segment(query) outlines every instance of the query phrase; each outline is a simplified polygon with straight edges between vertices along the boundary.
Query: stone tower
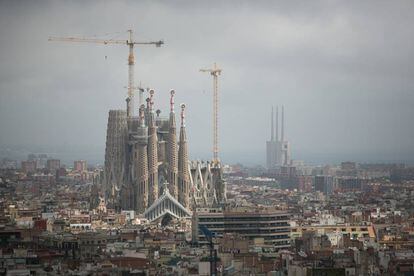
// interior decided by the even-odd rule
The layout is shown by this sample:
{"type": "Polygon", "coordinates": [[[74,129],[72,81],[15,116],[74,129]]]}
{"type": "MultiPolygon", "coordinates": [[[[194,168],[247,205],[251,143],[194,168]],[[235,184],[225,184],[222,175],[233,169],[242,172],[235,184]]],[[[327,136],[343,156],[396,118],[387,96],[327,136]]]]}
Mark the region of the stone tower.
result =
{"type": "Polygon", "coordinates": [[[138,213],[143,213],[148,206],[148,189],[149,191],[148,182],[147,143],[148,143],[148,130],[145,124],[145,108],[143,104],[139,111],[140,125],[138,129],[138,142],[136,145],[136,155],[137,161],[135,165],[136,167],[136,181],[135,185],[136,189],[136,201],[135,208],[138,213]]]}
{"type": "Polygon", "coordinates": [[[104,183],[105,197],[109,199],[108,202],[109,206],[116,208],[120,206],[119,198],[121,197],[119,193],[125,180],[126,156],[127,126],[127,113],[123,110],[110,110],[108,118],[107,133],[106,141],[104,175],[104,183]]]}
{"type": "Polygon", "coordinates": [[[154,104],[153,100],[154,90],[150,90],[150,105],[149,116],[148,125],[149,123],[148,132],[148,190],[148,202],[149,206],[156,200],[158,199],[158,145],[157,130],[153,106],[154,104]]]}
{"type": "Polygon", "coordinates": [[[185,104],[181,104],[181,123],[179,143],[178,160],[178,200],[184,207],[189,208],[189,193],[190,177],[189,173],[188,152],[186,135],[185,124],[185,104]]]}
{"type": "Polygon", "coordinates": [[[167,144],[167,168],[169,188],[170,193],[174,198],[178,199],[178,187],[177,183],[178,171],[178,157],[176,131],[176,125],[174,107],[174,97],[175,91],[171,89],[170,94],[171,94],[170,101],[169,130],[167,144]]]}
{"type": "Polygon", "coordinates": [[[222,178],[220,173],[213,174],[213,169],[208,174],[204,173],[193,176],[190,170],[185,122],[185,105],[181,104],[181,126],[178,138],[174,106],[175,90],[170,90],[170,109],[169,116],[162,117],[160,109],[155,112],[154,105],[154,91],[148,89],[149,95],[146,106],[142,104],[139,109],[139,116],[132,116],[132,107],[128,97],[126,110],[111,110],[109,114],[105,158],[104,183],[105,198],[109,208],[114,208],[118,210],[134,210],[141,215],[159,201],[159,183],[168,181],[168,194],[186,208],[191,208],[190,201],[195,195],[189,191],[193,190],[199,194],[208,192],[203,199],[209,202],[222,201],[223,197],[218,196],[225,188],[222,183],[214,180],[222,178]],[[193,178],[199,183],[201,188],[194,190],[193,178]],[[201,187],[203,183],[210,183],[207,188],[201,187]]]}
{"type": "Polygon", "coordinates": [[[130,107],[130,100],[131,99],[127,98],[127,115],[128,135],[128,140],[126,144],[126,161],[124,181],[123,186],[121,192],[121,208],[124,210],[136,210],[137,178],[136,169],[138,165],[138,131],[140,124],[139,117],[128,116],[131,114],[130,107]]]}

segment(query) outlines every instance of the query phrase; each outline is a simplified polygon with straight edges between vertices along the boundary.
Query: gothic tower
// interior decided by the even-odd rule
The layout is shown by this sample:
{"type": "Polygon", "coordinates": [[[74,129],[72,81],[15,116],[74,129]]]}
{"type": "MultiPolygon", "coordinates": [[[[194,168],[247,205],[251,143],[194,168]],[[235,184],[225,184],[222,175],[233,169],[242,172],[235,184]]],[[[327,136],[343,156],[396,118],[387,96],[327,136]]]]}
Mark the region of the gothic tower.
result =
{"type": "Polygon", "coordinates": [[[135,206],[138,213],[143,213],[148,206],[148,173],[147,152],[148,134],[148,130],[145,124],[145,108],[142,104],[139,111],[140,125],[138,129],[138,142],[136,145],[136,156],[137,160],[136,167],[136,202],[135,206]]]}
{"type": "Polygon", "coordinates": [[[189,173],[188,152],[186,135],[185,124],[185,114],[184,112],[185,108],[185,104],[181,104],[181,123],[179,143],[178,158],[178,200],[184,207],[189,208],[189,193],[190,177],[189,173]]]}
{"type": "Polygon", "coordinates": [[[176,129],[176,125],[174,107],[174,97],[175,91],[171,89],[170,106],[169,129],[167,144],[167,158],[168,166],[167,168],[169,188],[170,193],[174,198],[178,199],[178,188],[177,184],[178,162],[177,157],[178,153],[177,148],[176,129]]]}
{"type": "Polygon", "coordinates": [[[108,118],[106,142],[104,174],[104,184],[105,196],[110,206],[115,208],[119,207],[120,201],[119,203],[120,194],[119,194],[125,179],[124,179],[126,168],[126,145],[128,128],[127,130],[127,113],[123,110],[110,110],[108,118]]]}
{"type": "Polygon", "coordinates": [[[154,90],[150,90],[150,105],[149,116],[148,125],[149,123],[148,132],[148,190],[149,194],[148,195],[148,205],[150,206],[154,201],[158,199],[158,146],[157,129],[153,106],[154,104],[153,100],[154,90]]]}

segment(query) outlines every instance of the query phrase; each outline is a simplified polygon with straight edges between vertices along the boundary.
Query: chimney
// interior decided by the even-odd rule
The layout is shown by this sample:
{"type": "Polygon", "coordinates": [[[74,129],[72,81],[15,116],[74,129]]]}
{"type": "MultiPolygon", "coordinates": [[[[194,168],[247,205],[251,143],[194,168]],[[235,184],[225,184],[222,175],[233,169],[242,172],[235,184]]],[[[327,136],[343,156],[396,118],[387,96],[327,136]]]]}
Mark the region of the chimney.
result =
{"type": "Polygon", "coordinates": [[[283,143],[285,139],[284,134],[284,106],[282,105],[281,126],[281,140],[283,143]]]}
{"type": "Polygon", "coordinates": [[[278,143],[279,139],[279,128],[278,119],[279,121],[278,116],[278,106],[276,106],[275,122],[275,138],[278,143]]]}
{"type": "Polygon", "coordinates": [[[273,118],[274,116],[273,107],[272,105],[271,112],[271,140],[273,143],[274,139],[274,122],[273,118]]]}

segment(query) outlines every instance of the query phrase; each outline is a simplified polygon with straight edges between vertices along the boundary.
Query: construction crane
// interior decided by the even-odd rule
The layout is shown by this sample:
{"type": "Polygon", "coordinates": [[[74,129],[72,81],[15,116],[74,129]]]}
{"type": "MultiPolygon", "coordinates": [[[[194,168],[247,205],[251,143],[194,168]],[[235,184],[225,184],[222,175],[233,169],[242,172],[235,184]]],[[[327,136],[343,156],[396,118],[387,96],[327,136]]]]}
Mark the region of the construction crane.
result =
{"type": "Polygon", "coordinates": [[[141,85],[141,82],[140,85],[135,89],[138,89],[139,93],[139,101],[140,107],[143,103],[144,105],[144,94],[145,90],[149,95],[150,88],[149,87],[145,88],[141,85]]]}
{"type": "Polygon", "coordinates": [[[214,233],[209,230],[205,225],[200,225],[200,229],[201,231],[204,235],[209,244],[210,254],[210,275],[215,276],[217,275],[217,251],[218,250],[214,249],[214,245],[213,241],[214,233]]]}
{"type": "MultiPolygon", "coordinates": [[[[139,92],[139,108],[143,103],[144,105],[144,101],[143,99],[144,95],[143,95],[146,90],[148,94],[150,89],[151,88],[144,88],[141,84],[141,82],[138,86],[134,87],[133,86],[133,90],[135,90],[139,92]]],[[[129,88],[126,86],[124,86],[124,88],[129,88]]]]}
{"type": "MultiPolygon", "coordinates": [[[[128,30],[129,35],[129,39],[125,40],[113,39],[103,39],[91,38],[69,37],[49,37],[48,41],[73,42],[81,42],[88,43],[105,44],[103,45],[112,44],[126,45],[129,47],[128,66],[128,92],[127,105],[128,117],[132,116],[133,96],[133,91],[137,89],[134,85],[134,67],[135,63],[134,50],[134,45],[154,45],[157,47],[159,47],[165,43],[161,40],[157,41],[144,42],[140,42],[134,41],[133,36],[133,30],[128,30]]],[[[139,106],[144,103],[141,101],[142,97],[140,97],[140,101],[139,106]]]]}
{"type": "Polygon", "coordinates": [[[214,164],[218,164],[220,162],[219,159],[218,133],[218,100],[219,102],[218,95],[218,77],[221,73],[221,69],[217,67],[216,63],[214,63],[214,67],[210,69],[200,69],[200,72],[206,72],[210,73],[213,77],[213,162],[214,164]]]}

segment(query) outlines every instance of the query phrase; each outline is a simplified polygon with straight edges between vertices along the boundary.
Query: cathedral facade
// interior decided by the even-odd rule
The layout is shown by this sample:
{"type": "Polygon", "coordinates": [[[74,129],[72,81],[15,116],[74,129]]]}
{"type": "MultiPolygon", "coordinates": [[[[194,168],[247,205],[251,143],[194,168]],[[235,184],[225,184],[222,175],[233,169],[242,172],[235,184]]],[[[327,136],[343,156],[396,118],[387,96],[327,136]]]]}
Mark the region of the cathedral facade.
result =
{"type": "Polygon", "coordinates": [[[177,142],[177,131],[174,100],[175,90],[170,90],[170,111],[168,117],[160,117],[161,110],[154,111],[154,91],[150,90],[146,105],[141,105],[139,109],[139,116],[133,117],[129,108],[129,99],[127,99],[127,110],[113,110],[109,112],[106,143],[103,188],[105,199],[109,207],[119,210],[135,210],[138,214],[142,214],[151,207],[159,202],[161,197],[166,194],[162,189],[168,189],[168,197],[175,199],[177,203],[188,210],[192,210],[196,207],[212,206],[226,202],[226,188],[222,176],[220,165],[200,162],[189,162],[189,158],[185,122],[185,104],[180,105],[180,124],[177,142]]]}

